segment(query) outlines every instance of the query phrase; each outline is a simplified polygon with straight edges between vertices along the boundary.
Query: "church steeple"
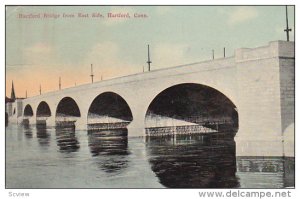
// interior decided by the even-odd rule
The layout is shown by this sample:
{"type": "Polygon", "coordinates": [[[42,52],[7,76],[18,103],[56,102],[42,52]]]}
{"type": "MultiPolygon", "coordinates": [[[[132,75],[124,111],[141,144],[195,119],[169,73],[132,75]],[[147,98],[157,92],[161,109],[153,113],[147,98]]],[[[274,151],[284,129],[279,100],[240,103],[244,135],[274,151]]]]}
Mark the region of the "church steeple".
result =
{"type": "Polygon", "coordinates": [[[11,95],[11,99],[14,100],[16,99],[14,87],[13,80],[12,82],[12,86],[11,95]]]}

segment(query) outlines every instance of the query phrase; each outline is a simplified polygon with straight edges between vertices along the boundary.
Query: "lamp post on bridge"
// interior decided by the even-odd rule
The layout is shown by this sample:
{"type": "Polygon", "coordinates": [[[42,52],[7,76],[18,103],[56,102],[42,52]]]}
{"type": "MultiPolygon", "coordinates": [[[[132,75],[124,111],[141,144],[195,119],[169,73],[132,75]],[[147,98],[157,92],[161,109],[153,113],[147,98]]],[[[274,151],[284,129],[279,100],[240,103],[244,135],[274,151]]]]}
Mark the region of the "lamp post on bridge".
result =
{"type": "Polygon", "coordinates": [[[291,30],[293,29],[289,28],[288,21],[288,13],[287,4],[286,7],[286,29],[284,29],[285,33],[286,31],[287,41],[289,41],[289,32],[293,31],[291,30]]]}
{"type": "Polygon", "coordinates": [[[150,53],[149,44],[148,46],[148,61],[146,62],[148,65],[148,71],[152,70],[151,69],[151,63],[152,63],[150,59],[150,53]]]}
{"type": "Polygon", "coordinates": [[[90,74],[91,78],[92,84],[93,82],[93,76],[94,78],[93,69],[93,65],[91,63],[91,76],[90,74]]]}

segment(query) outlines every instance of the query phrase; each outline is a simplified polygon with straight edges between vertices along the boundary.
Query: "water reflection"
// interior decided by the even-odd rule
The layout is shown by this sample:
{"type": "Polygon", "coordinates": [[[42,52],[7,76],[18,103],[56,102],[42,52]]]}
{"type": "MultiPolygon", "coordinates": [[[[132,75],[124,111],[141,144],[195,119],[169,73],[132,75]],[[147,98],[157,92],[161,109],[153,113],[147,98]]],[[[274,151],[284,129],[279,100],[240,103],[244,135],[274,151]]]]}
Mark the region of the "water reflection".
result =
{"type": "Polygon", "coordinates": [[[51,135],[48,131],[46,127],[46,124],[39,124],[35,126],[37,127],[36,128],[38,141],[41,147],[42,146],[49,146],[50,144],[50,135],[51,135]]]}
{"type": "Polygon", "coordinates": [[[238,174],[245,187],[258,188],[272,188],[291,187],[295,187],[295,169],[294,164],[295,166],[294,158],[286,157],[237,157],[237,166],[238,174]]]}
{"type": "Polygon", "coordinates": [[[238,166],[238,171],[243,172],[270,172],[268,173],[277,172],[282,172],[283,170],[283,163],[282,158],[264,158],[248,157],[242,158],[244,157],[239,157],[237,158],[238,162],[237,164],[238,166]]]}
{"type": "Polygon", "coordinates": [[[28,138],[33,138],[33,135],[32,130],[29,124],[30,123],[23,123],[25,137],[28,138]]]}
{"type": "Polygon", "coordinates": [[[151,168],[158,178],[161,184],[167,187],[176,188],[226,188],[239,187],[239,183],[237,178],[235,175],[236,170],[235,151],[235,143],[233,139],[233,134],[195,135],[174,135],[154,137],[147,137],[146,139],[148,156],[150,157],[149,161],[151,165],[151,168]]]}
{"type": "MultiPolygon", "coordinates": [[[[215,187],[266,188],[282,188],[295,186],[295,158],[279,157],[238,157],[235,165],[234,150],[235,144],[230,137],[225,135],[205,136],[198,135],[149,137],[146,141],[146,150],[141,138],[122,137],[118,139],[111,135],[113,131],[91,132],[75,131],[75,129],[56,129],[56,139],[55,144],[51,143],[47,146],[46,157],[42,147],[38,144],[36,139],[25,139],[37,136],[43,140],[43,133],[38,133],[34,125],[20,126],[11,123],[6,130],[6,183],[8,188],[117,188],[140,188],[179,187],[196,188],[215,187]],[[31,175],[37,171],[39,171],[39,175],[31,175]],[[79,140],[81,149],[79,149],[79,140]]],[[[51,132],[55,130],[48,127],[47,131],[51,132]]]]}
{"type": "Polygon", "coordinates": [[[112,130],[106,130],[92,131],[88,131],[88,140],[90,151],[99,168],[104,171],[108,173],[120,172],[124,169],[128,167],[128,160],[127,156],[129,155],[128,146],[128,140],[127,133],[128,133],[127,129],[116,129],[112,130]]]}
{"type": "Polygon", "coordinates": [[[295,158],[293,157],[284,157],[283,160],[284,164],[283,169],[284,167],[284,174],[283,172],[284,178],[284,187],[294,187],[295,185],[295,158]]]}
{"type": "Polygon", "coordinates": [[[56,127],[56,136],[57,146],[59,147],[59,151],[62,152],[77,152],[80,147],[78,140],[75,133],[75,128],[74,126],[70,127],[66,127],[60,126],[61,127],[56,127]]]}

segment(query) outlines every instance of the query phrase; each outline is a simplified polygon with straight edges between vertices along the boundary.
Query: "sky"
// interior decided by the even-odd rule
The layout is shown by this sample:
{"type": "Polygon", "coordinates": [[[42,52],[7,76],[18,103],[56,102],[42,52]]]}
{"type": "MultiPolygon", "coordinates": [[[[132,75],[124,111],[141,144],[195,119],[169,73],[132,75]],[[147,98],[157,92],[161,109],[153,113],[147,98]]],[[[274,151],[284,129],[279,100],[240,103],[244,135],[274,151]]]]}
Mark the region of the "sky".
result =
{"type": "MultiPolygon", "coordinates": [[[[94,81],[104,80],[143,72],[143,68],[147,70],[147,47],[149,43],[152,64],[151,69],[153,70],[185,64],[208,60],[212,58],[212,48],[215,53],[215,58],[221,58],[223,54],[223,48],[226,47],[226,56],[233,56],[235,49],[244,47],[249,48],[267,45],[270,41],[279,40],[286,40],[286,33],[282,30],[286,28],[285,6],[6,6],[6,95],[10,97],[12,80],[14,84],[16,97],[25,97],[26,90],[28,97],[38,95],[40,84],[43,93],[58,90],[59,86],[59,77],[61,77],[62,88],[72,87],[76,85],[91,83],[90,70],[93,63],[94,81]],[[119,14],[129,14],[130,18],[108,18],[108,13],[119,14]],[[100,14],[104,17],[92,17],[92,14],[100,14]],[[140,15],[147,16],[142,18],[134,17],[134,15],[140,15]],[[33,15],[40,16],[40,18],[28,18],[33,15]],[[78,17],[79,12],[82,16],[88,15],[88,17],[78,17]],[[43,17],[46,15],[55,17],[43,17]]],[[[290,6],[288,10],[289,16],[289,25],[292,30],[289,40],[294,41],[294,7],[290,6]]]]}

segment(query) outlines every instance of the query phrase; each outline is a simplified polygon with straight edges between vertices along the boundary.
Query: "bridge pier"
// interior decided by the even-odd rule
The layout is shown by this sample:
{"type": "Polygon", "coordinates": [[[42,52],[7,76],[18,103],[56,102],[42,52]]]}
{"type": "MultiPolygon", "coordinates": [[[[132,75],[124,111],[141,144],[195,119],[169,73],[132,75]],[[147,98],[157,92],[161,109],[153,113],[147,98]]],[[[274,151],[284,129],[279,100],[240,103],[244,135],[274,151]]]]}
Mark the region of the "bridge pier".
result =
{"type": "Polygon", "coordinates": [[[32,125],[36,125],[36,116],[33,116],[29,118],[29,124],[32,125]]]}
{"type": "Polygon", "coordinates": [[[141,137],[145,136],[145,130],[144,125],[140,125],[139,123],[131,123],[127,126],[128,132],[128,137],[141,137]]]}
{"type": "Polygon", "coordinates": [[[75,123],[75,126],[76,130],[87,130],[87,118],[81,117],[77,119],[75,123]]]}
{"type": "Polygon", "coordinates": [[[145,136],[145,112],[143,111],[134,111],[134,110],[132,111],[133,117],[133,121],[127,126],[128,132],[128,137],[141,137],[145,136]]]}
{"type": "MultiPolygon", "coordinates": [[[[287,154],[284,147],[285,137],[285,129],[294,122],[294,71],[295,67],[294,52],[294,43],[290,42],[279,41],[271,43],[267,46],[254,49],[237,49],[235,53],[237,87],[238,95],[238,99],[236,104],[239,116],[239,130],[236,135],[235,139],[236,143],[236,156],[280,156],[294,156],[292,151],[287,154]]],[[[290,148],[294,147],[293,141],[290,141],[291,145],[290,148]]],[[[293,131],[289,137],[293,140],[293,131]]]]}
{"type": "Polygon", "coordinates": [[[53,117],[48,117],[46,121],[46,125],[50,127],[55,127],[56,123],[55,122],[55,117],[51,116],[53,117]]]}
{"type": "Polygon", "coordinates": [[[266,138],[262,139],[258,138],[254,139],[247,139],[237,135],[235,138],[236,146],[236,156],[239,157],[251,156],[256,157],[268,157],[275,156],[279,157],[284,156],[284,148],[283,143],[284,145],[283,139],[282,137],[272,138],[266,138]]]}
{"type": "Polygon", "coordinates": [[[283,156],[286,157],[295,157],[294,144],[294,123],[292,123],[283,133],[281,128],[275,129],[272,131],[267,132],[266,130],[258,131],[257,132],[257,128],[251,128],[247,129],[241,128],[238,132],[235,138],[236,146],[236,156],[261,156],[268,157],[272,156],[279,157],[283,156]]]}
{"type": "MultiPolygon", "coordinates": [[[[133,120],[127,125],[128,133],[128,137],[143,137],[146,135],[145,132],[145,117],[147,110],[148,107],[152,99],[153,98],[149,95],[145,95],[143,94],[139,96],[139,100],[137,100],[137,95],[136,90],[132,89],[130,89],[126,94],[129,96],[124,98],[130,108],[133,120]]],[[[139,87],[141,86],[139,85],[135,85],[139,87]]]]}

